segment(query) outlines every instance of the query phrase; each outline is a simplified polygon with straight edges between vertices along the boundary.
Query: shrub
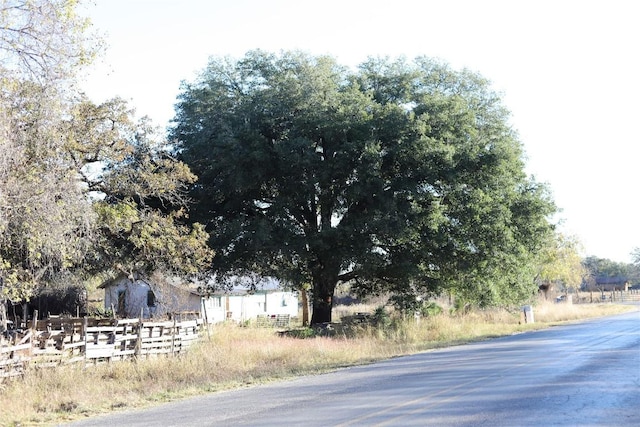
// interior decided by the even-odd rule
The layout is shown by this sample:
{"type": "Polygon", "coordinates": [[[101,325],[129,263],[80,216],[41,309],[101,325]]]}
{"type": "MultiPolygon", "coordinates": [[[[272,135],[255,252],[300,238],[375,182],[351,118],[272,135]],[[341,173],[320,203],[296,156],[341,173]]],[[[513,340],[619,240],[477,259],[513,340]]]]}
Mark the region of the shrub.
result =
{"type": "Polygon", "coordinates": [[[424,317],[435,316],[443,313],[443,308],[436,303],[434,302],[425,302],[422,306],[420,310],[420,314],[424,317]]]}

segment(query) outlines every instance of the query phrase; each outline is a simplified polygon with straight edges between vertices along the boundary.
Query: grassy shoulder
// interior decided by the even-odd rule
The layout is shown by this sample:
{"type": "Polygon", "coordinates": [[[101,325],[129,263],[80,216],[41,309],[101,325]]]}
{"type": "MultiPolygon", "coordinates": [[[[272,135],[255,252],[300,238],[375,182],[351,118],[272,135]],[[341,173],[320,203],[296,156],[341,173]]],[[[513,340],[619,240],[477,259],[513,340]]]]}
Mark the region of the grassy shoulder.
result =
{"type": "Polygon", "coordinates": [[[633,306],[606,304],[569,305],[565,304],[542,304],[534,308],[536,323],[523,324],[520,314],[494,310],[469,312],[463,315],[442,314],[416,320],[392,320],[383,327],[360,326],[338,330],[330,336],[315,336],[305,339],[279,335],[272,329],[218,325],[187,353],[175,358],[161,358],[131,362],[116,362],[88,368],[72,365],[51,369],[28,371],[23,380],[0,383],[0,426],[52,425],[120,409],[147,406],[205,393],[253,385],[297,376],[321,373],[342,367],[367,363],[442,347],[544,328],[566,322],[615,314],[639,309],[633,306]]]}

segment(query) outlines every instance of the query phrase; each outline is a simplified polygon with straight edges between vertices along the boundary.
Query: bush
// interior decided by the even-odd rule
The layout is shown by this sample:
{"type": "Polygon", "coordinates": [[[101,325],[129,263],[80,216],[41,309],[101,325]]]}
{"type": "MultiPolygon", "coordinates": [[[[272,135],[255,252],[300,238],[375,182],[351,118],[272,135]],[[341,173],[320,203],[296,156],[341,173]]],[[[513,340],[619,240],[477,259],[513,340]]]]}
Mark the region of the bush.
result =
{"type": "Polygon", "coordinates": [[[436,303],[434,302],[428,302],[423,304],[420,310],[420,314],[424,317],[435,316],[443,313],[443,308],[436,303]]]}
{"type": "Polygon", "coordinates": [[[383,329],[387,328],[392,324],[391,318],[389,314],[386,310],[384,306],[378,306],[374,312],[373,317],[373,322],[376,327],[383,329]]]}

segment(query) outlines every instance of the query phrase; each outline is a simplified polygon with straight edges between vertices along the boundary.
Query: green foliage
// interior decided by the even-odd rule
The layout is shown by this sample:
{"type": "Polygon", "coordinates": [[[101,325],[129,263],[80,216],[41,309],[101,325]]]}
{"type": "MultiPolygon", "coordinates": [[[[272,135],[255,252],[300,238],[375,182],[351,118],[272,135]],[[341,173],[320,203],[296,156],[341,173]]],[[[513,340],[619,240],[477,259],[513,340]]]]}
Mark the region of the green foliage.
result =
{"type": "Polygon", "coordinates": [[[307,327],[305,328],[301,328],[289,330],[284,333],[280,334],[280,336],[293,337],[293,338],[304,339],[314,338],[321,335],[316,329],[307,327]]]}
{"type": "Polygon", "coordinates": [[[457,72],[425,57],[414,61],[371,59],[352,72],[328,57],[313,57],[292,51],[277,55],[256,51],[239,60],[213,59],[198,81],[183,86],[171,139],[180,142],[180,157],[200,179],[190,193],[197,203],[192,219],[206,223],[217,256],[212,268],[221,275],[253,271],[296,283],[311,282],[314,308],[312,324],[330,321],[330,299],[338,282],[350,282],[353,290],[363,295],[380,293],[430,295],[451,288],[482,305],[504,305],[516,303],[533,295],[534,260],[551,228],[547,219],[554,209],[546,188],[525,176],[520,143],[508,125],[508,113],[485,79],[468,71],[457,72]]]}
{"type": "Polygon", "coordinates": [[[372,316],[373,320],[373,325],[382,330],[390,327],[392,323],[392,319],[388,312],[384,306],[378,306],[374,311],[372,316]]]}
{"type": "Polygon", "coordinates": [[[187,166],[174,158],[172,148],[145,119],[134,123],[132,110],[119,98],[96,106],[74,90],[76,73],[101,47],[86,30],[88,22],[76,14],[78,0],[0,0],[0,278],[3,284],[1,299],[27,300],[39,286],[54,283],[71,272],[77,277],[119,270],[129,272],[159,268],[179,274],[194,274],[210,263],[212,252],[206,245],[209,236],[199,224],[188,225],[185,219],[187,204],[186,189],[197,180],[187,166]]]}
{"type": "Polygon", "coordinates": [[[539,282],[543,284],[556,286],[559,291],[566,291],[570,289],[578,290],[587,274],[586,270],[582,264],[582,259],[580,255],[580,243],[574,238],[557,233],[549,239],[547,244],[540,253],[538,272],[537,278],[539,282]]]}
{"type": "Polygon", "coordinates": [[[389,299],[389,303],[393,306],[396,311],[404,316],[411,316],[418,315],[425,317],[441,314],[443,309],[436,303],[432,301],[426,301],[410,293],[405,293],[401,294],[394,294],[389,299]]]}
{"type": "Polygon", "coordinates": [[[67,149],[81,172],[85,185],[94,195],[93,207],[97,215],[98,235],[93,264],[98,270],[115,268],[128,273],[161,270],[181,275],[195,275],[209,265],[213,254],[206,244],[209,236],[200,223],[186,224],[186,189],[197,180],[187,166],[173,157],[170,145],[155,136],[155,130],[145,119],[135,124],[131,118],[132,113],[121,99],[113,99],[101,105],[94,105],[86,101],[75,105],[74,115],[67,124],[67,149]]]}
{"type": "Polygon", "coordinates": [[[620,263],[607,259],[590,256],[583,260],[582,265],[590,277],[586,281],[591,281],[596,277],[602,277],[615,278],[613,277],[625,278],[636,283],[640,283],[640,266],[636,264],[620,263]]]}
{"type": "Polygon", "coordinates": [[[421,306],[420,310],[420,314],[424,317],[435,316],[439,315],[443,313],[443,308],[436,303],[434,302],[426,302],[421,306]]]}
{"type": "Polygon", "coordinates": [[[399,312],[405,315],[412,315],[419,312],[421,308],[424,303],[421,298],[418,297],[411,293],[404,293],[398,294],[391,295],[389,299],[389,303],[399,312]]]}
{"type": "Polygon", "coordinates": [[[463,298],[455,298],[453,305],[449,310],[450,315],[461,315],[468,314],[472,307],[472,303],[467,300],[463,298]]]}

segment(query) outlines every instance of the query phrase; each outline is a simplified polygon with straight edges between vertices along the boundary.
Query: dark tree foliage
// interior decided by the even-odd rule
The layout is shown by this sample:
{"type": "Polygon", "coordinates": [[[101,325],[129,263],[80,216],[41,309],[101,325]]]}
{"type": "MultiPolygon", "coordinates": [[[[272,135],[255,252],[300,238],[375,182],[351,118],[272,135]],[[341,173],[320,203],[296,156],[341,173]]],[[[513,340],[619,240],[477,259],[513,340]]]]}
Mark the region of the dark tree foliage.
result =
{"type": "Polygon", "coordinates": [[[585,267],[592,278],[618,278],[631,281],[633,284],[640,282],[640,266],[629,263],[616,262],[608,259],[589,256],[582,261],[583,266],[585,267]]]}
{"type": "Polygon", "coordinates": [[[528,178],[523,171],[522,148],[508,124],[508,114],[486,80],[468,71],[458,72],[424,57],[409,63],[404,60],[371,59],[352,72],[328,57],[315,57],[293,51],[275,55],[255,50],[239,60],[213,59],[197,81],[183,86],[171,135],[181,148],[181,158],[200,179],[190,193],[197,203],[191,219],[206,223],[216,255],[212,268],[218,275],[252,272],[274,276],[295,285],[311,284],[313,299],[313,324],[331,321],[332,296],[338,283],[347,281],[358,294],[392,293],[429,295],[446,290],[481,305],[515,303],[534,293],[532,258],[551,227],[547,219],[554,209],[544,187],[528,178]]]}

